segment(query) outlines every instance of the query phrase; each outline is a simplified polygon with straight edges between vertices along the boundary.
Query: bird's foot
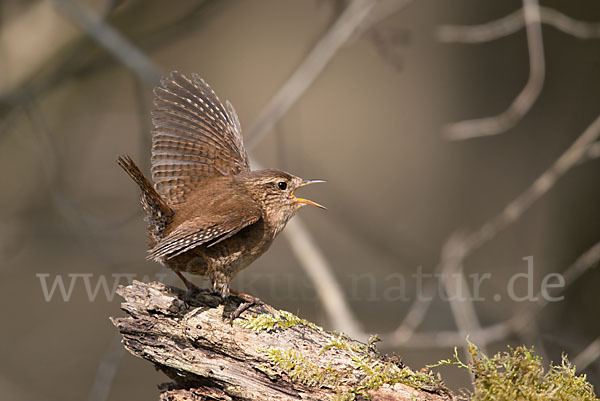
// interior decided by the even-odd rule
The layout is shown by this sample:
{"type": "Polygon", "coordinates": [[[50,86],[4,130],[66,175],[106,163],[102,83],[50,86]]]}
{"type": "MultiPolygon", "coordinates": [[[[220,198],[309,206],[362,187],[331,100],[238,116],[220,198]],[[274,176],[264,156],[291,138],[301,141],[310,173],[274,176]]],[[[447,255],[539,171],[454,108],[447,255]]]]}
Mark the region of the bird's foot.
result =
{"type": "Polygon", "coordinates": [[[245,302],[241,303],[236,309],[230,316],[230,324],[233,324],[233,321],[239,317],[240,315],[251,307],[257,305],[264,305],[264,302],[260,299],[256,297],[252,296],[248,294],[232,290],[230,290],[230,293],[241,298],[245,300],[245,302]]]}

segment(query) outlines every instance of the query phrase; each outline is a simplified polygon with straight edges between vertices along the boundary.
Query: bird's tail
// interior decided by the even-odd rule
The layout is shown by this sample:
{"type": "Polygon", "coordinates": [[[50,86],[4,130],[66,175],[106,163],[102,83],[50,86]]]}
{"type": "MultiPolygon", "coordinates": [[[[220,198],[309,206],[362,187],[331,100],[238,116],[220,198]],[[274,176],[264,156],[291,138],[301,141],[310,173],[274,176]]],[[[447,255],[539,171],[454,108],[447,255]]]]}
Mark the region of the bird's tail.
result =
{"type": "Polygon", "coordinates": [[[174,211],[171,209],[157,192],[149,180],[145,177],[143,173],[135,163],[130,156],[119,156],[116,163],[137,183],[141,190],[141,203],[144,210],[152,233],[155,239],[162,237],[162,233],[171,219],[174,211]]]}

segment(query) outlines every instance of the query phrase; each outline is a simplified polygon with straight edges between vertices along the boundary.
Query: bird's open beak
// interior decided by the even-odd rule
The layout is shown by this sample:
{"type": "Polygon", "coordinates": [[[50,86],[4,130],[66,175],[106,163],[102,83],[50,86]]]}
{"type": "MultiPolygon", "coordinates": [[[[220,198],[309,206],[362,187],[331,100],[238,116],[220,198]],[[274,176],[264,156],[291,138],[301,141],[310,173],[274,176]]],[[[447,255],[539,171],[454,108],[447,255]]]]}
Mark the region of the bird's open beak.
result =
{"type": "Polygon", "coordinates": [[[306,205],[311,205],[324,209],[326,209],[326,207],[310,200],[302,198],[299,198],[295,196],[294,191],[299,188],[310,184],[319,183],[323,183],[327,181],[321,180],[303,180],[291,193],[291,194],[295,199],[297,203],[308,204],[306,205]]]}

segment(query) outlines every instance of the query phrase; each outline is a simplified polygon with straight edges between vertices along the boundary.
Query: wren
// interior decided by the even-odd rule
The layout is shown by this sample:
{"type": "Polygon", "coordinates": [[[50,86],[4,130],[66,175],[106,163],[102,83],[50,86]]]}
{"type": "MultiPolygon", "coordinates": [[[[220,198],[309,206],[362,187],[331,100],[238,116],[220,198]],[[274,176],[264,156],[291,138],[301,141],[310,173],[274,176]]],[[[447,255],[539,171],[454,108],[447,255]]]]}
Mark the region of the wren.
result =
{"type": "Polygon", "coordinates": [[[294,192],[299,188],[323,180],[305,180],[281,170],[271,169],[251,171],[248,157],[244,147],[239,119],[232,105],[227,101],[224,106],[209,85],[195,73],[190,78],[173,71],[154,91],[151,169],[153,185],[129,156],[120,156],[117,162],[141,188],[141,203],[146,216],[149,247],[147,258],[170,268],[182,279],[189,291],[196,288],[181,272],[207,276],[223,298],[230,293],[241,294],[230,289],[230,283],[237,273],[249,265],[268,250],[277,235],[304,204],[325,208],[312,201],[297,197],[294,192]]]}

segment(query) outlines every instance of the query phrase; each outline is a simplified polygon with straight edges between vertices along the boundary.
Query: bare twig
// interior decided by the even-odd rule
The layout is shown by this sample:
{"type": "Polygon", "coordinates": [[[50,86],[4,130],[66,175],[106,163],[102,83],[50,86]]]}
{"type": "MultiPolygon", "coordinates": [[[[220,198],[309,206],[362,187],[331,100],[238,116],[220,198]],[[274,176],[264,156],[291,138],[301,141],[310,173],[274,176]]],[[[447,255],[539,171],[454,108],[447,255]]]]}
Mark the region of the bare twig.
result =
{"type": "Polygon", "coordinates": [[[573,364],[578,368],[576,369],[580,372],[584,370],[600,357],[600,337],[598,337],[592,342],[581,352],[573,359],[573,364]]]}
{"type": "Polygon", "coordinates": [[[582,161],[597,159],[595,158],[600,158],[600,142],[598,142],[591,145],[588,149],[587,156],[586,160],[582,161]]]}
{"type": "Polygon", "coordinates": [[[436,293],[437,285],[429,281],[424,284],[423,293],[421,299],[417,299],[413,304],[399,326],[388,336],[384,336],[385,340],[384,346],[394,346],[406,344],[410,340],[412,345],[412,340],[415,335],[416,330],[424,320],[436,293]]]}
{"type": "Polygon", "coordinates": [[[460,140],[469,138],[501,134],[518,123],[521,119],[530,109],[539,96],[543,85],[545,74],[544,52],[540,19],[538,0],[523,0],[523,15],[526,22],[526,28],[530,65],[529,80],[523,89],[510,105],[508,109],[496,116],[464,121],[448,124],[443,130],[443,135],[449,140],[460,140]]]}
{"type": "MultiPolygon", "coordinates": [[[[495,237],[499,232],[514,222],[536,201],[552,188],[557,181],[569,170],[580,162],[588,154],[588,150],[600,136],[600,114],[592,123],[558,159],[522,193],[505,207],[503,211],[484,224],[476,231],[464,238],[464,258],[468,257],[473,252],[495,237]]],[[[408,344],[409,340],[411,345],[439,343],[449,344],[445,340],[451,339],[449,333],[443,332],[444,341],[439,342],[437,335],[421,335],[421,339],[417,341],[411,340],[415,335],[415,331],[425,317],[435,291],[435,285],[426,285],[424,289],[425,300],[416,300],[409,312],[397,329],[389,335],[390,344],[397,345],[408,344]]],[[[510,333],[510,329],[501,324],[480,330],[480,333],[486,333],[482,338],[488,343],[494,339],[503,338],[510,333]]],[[[443,269],[443,259],[434,271],[438,272],[443,269]]],[[[461,344],[459,342],[451,341],[451,345],[461,344]]],[[[476,336],[472,334],[473,341],[477,341],[476,336]]]]}
{"type": "MultiPolygon", "coordinates": [[[[436,34],[438,40],[442,42],[453,43],[479,43],[492,41],[501,38],[505,37],[516,32],[525,25],[524,11],[522,8],[506,16],[484,24],[469,26],[459,26],[447,25],[439,27],[436,34]]],[[[566,33],[581,39],[600,38],[600,23],[585,22],[576,20],[552,8],[539,6],[541,22],[552,26],[566,33]]]]}
{"type": "Polygon", "coordinates": [[[566,33],[581,39],[600,38],[600,23],[593,23],[578,21],[552,8],[540,7],[542,22],[551,25],[560,30],[566,33]]]}
{"type": "Polygon", "coordinates": [[[397,13],[409,4],[413,2],[413,0],[378,0],[367,16],[359,25],[350,38],[349,42],[361,36],[385,19],[397,13]]]}
{"type": "Polygon", "coordinates": [[[316,244],[302,220],[297,217],[289,222],[284,233],[289,245],[306,273],[312,281],[319,298],[325,309],[333,327],[337,330],[364,341],[368,336],[362,331],[361,326],[345,300],[342,289],[332,273],[332,269],[320,249],[316,244]]]}
{"type": "Polygon", "coordinates": [[[153,85],[157,85],[162,74],[160,69],[137,47],[132,44],[126,39],[115,29],[103,21],[99,16],[70,0],[53,0],[54,4],[64,13],[70,17],[84,31],[106,49],[122,63],[134,71],[149,84],[153,85]]]}
{"type": "Polygon", "coordinates": [[[246,146],[249,150],[256,146],[273,126],[289,109],[300,97],[312,83],[366,17],[376,0],[353,0],[305,58],[292,75],[280,88],[264,108],[248,131],[246,146]]]}
{"type": "MultiPolygon", "coordinates": [[[[541,291],[534,296],[537,300],[520,309],[519,313],[504,321],[470,333],[469,339],[474,342],[490,343],[501,340],[514,333],[519,332],[525,328],[543,308],[550,303],[541,291]]],[[[440,331],[433,333],[415,333],[410,337],[400,344],[393,336],[389,337],[393,345],[402,345],[415,348],[447,348],[464,344],[465,338],[462,333],[454,331],[440,331]]],[[[564,280],[564,286],[547,288],[548,296],[554,298],[559,298],[569,286],[584,274],[600,262],[600,241],[584,253],[570,266],[562,273],[564,280]]]]}
{"type": "Polygon", "coordinates": [[[91,401],[105,401],[110,394],[115,376],[118,371],[122,357],[124,354],[120,335],[117,333],[111,341],[110,345],[98,367],[97,371],[88,400],[91,401]]]}
{"type": "Polygon", "coordinates": [[[516,32],[523,27],[525,23],[524,16],[524,12],[521,7],[520,9],[504,17],[483,24],[470,26],[450,25],[443,25],[438,28],[436,34],[437,40],[441,42],[454,43],[480,43],[492,41],[509,35],[516,32]]]}
{"type": "MultiPolygon", "coordinates": [[[[465,242],[462,237],[462,233],[457,233],[450,237],[442,251],[442,270],[441,279],[445,288],[453,317],[458,331],[463,338],[467,338],[472,331],[480,330],[481,326],[474,307],[472,297],[468,288],[469,287],[464,275],[463,266],[465,251],[465,242]]],[[[469,344],[465,341],[462,348],[465,357],[469,357],[469,344]]],[[[483,353],[487,353],[487,343],[483,342],[477,344],[483,353]]],[[[473,372],[469,372],[472,381],[474,378],[473,372]]]]}
{"type": "MultiPolygon", "coordinates": [[[[44,1],[19,4],[22,12],[18,18],[8,18],[2,14],[0,25],[0,54],[2,75],[0,79],[0,97],[4,102],[10,94],[15,95],[19,88],[27,86],[33,77],[40,73],[40,69],[48,69],[48,60],[51,60],[77,38],[78,32],[73,26],[63,23],[63,17],[54,8],[51,2],[44,1]]],[[[20,2],[5,2],[0,4],[0,12],[4,11],[4,7],[20,2]]]]}
{"type": "Polygon", "coordinates": [[[472,234],[470,241],[472,243],[467,255],[491,239],[501,230],[518,219],[531,205],[552,188],[559,178],[561,178],[568,170],[577,165],[578,161],[585,156],[589,148],[600,136],[600,115],[592,123],[560,157],[554,162],[552,166],[541,175],[521,194],[506,206],[502,212],[482,226],[479,230],[472,234]]]}
{"type": "Polygon", "coordinates": [[[119,265],[114,261],[111,254],[103,250],[101,246],[102,242],[97,240],[100,220],[91,216],[76,205],[72,198],[61,187],[59,177],[63,170],[60,164],[60,157],[55,142],[41,113],[33,101],[28,106],[24,108],[32,126],[32,131],[37,135],[36,150],[40,155],[39,159],[43,164],[43,172],[45,176],[45,188],[49,194],[55,211],[63,218],[78,240],[99,259],[104,261],[106,265],[115,268],[119,265]]]}

